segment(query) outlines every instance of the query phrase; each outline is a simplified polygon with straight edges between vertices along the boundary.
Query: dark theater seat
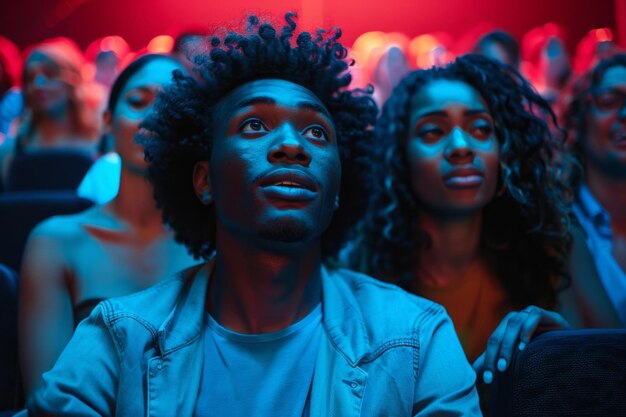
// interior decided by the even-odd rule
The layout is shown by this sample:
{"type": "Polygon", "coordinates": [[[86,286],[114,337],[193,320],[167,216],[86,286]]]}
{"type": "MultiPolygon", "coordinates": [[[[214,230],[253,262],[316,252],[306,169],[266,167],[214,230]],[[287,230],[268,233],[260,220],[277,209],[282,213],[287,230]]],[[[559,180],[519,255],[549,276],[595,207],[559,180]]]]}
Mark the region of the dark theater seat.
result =
{"type": "Polygon", "coordinates": [[[489,416],[497,417],[626,417],[626,329],[612,330],[562,330],[546,332],[538,336],[522,351],[518,351],[507,371],[496,378],[490,392],[491,406],[489,416]]]}
{"type": "Polygon", "coordinates": [[[76,190],[89,168],[94,163],[94,158],[88,153],[81,150],[61,149],[28,152],[15,158],[10,165],[7,177],[6,191],[45,190],[76,190]]]}
{"type": "Polygon", "coordinates": [[[18,389],[17,340],[17,312],[18,280],[17,273],[4,265],[0,264],[0,333],[1,337],[0,346],[0,410],[9,410],[15,408],[18,394],[18,389]]]}
{"type": "Polygon", "coordinates": [[[21,265],[23,251],[29,234],[36,225],[47,218],[56,215],[75,213],[86,209],[93,205],[93,201],[79,197],[72,191],[47,191],[25,192],[8,192],[0,194],[0,262],[19,272],[21,265]]]}

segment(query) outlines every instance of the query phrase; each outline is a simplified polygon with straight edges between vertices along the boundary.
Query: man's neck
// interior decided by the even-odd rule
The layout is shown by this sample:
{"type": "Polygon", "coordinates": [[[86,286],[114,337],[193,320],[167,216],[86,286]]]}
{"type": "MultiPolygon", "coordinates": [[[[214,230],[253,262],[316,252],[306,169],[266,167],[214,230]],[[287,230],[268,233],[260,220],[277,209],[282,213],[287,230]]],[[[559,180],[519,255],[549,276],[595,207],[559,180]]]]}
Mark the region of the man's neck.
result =
{"type": "Polygon", "coordinates": [[[419,263],[415,273],[420,280],[420,284],[429,286],[444,287],[462,280],[481,264],[480,243],[482,220],[482,213],[478,211],[465,216],[447,217],[434,215],[425,211],[419,214],[420,229],[427,233],[431,241],[430,246],[423,246],[418,249],[419,263]]]}
{"type": "Polygon", "coordinates": [[[622,270],[626,272],[626,178],[616,178],[610,177],[592,164],[586,165],[586,182],[590,191],[600,204],[608,213],[611,219],[612,241],[612,255],[622,270]]]}
{"type": "Polygon", "coordinates": [[[603,172],[592,164],[588,164],[586,168],[586,183],[590,191],[604,209],[607,211],[611,218],[611,225],[614,234],[626,236],[626,210],[623,208],[626,207],[626,178],[613,178],[608,176],[603,172]]]}
{"type": "Polygon", "coordinates": [[[252,334],[273,332],[289,326],[304,317],[321,302],[321,261],[319,240],[288,253],[278,250],[266,249],[258,242],[248,242],[225,232],[218,227],[217,238],[216,265],[207,297],[207,310],[222,325],[234,331],[252,334]]]}

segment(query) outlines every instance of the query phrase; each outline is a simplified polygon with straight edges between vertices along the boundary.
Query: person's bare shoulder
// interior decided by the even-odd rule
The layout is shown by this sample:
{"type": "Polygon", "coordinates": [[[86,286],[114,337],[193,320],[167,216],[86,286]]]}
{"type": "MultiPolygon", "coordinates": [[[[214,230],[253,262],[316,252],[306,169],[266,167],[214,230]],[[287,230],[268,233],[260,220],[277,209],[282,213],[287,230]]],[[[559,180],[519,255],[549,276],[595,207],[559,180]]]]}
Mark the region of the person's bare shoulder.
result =
{"type": "Polygon", "coordinates": [[[103,210],[101,206],[95,206],[81,212],[73,214],[53,216],[39,223],[32,231],[28,240],[35,238],[43,238],[55,240],[68,244],[74,241],[85,237],[85,226],[100,226],[103,222],[103,210]]]}
{"type": "Polygon", "coordinates": [[[102,224],[102,207],[95,206],[79,213],[68,215],[53,216],[39,223],[31,232],[28,238],[24,252],[23,267],[28,269],[37,268],[36,264],[46,265],[51,269],[55,266],[63,269],[72,262],[73,255],[86,243],[89,237],[85,227],[102,224]]]}

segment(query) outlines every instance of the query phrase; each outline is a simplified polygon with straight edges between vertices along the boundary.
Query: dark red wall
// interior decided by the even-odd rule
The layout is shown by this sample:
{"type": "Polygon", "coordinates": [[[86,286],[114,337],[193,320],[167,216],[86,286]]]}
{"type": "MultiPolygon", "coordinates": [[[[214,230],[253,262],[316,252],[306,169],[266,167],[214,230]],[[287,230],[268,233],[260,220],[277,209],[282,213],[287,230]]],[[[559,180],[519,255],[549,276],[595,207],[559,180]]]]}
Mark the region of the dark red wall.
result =
{"type": "Polygon", "coordinates": [[[164,33],[173,34],[186,25],[212,26],[227,23],[251,11],[279,14],[286,10],[300,11],[301,20],[305,26],[338,25],[344,29],[344,41],[349,45],[361,33],[373,30],[400,31],[412,37],[425,32],[443,30],[458,38],[481,22],[488,22],[511,31],[514,35],[521,36],[530,28],[551,21],[563,24],[569,31],[568,47],[572,47],[590,29],[600,27],[615,27],[614,0],[520,0],[516,1],[494,0],[309,0],[130,0],[0,0],[0,33],[23,47],[46,37],[62,35],[72,37],[82,48],[97,37],[114,34],[122,35],[135,49],[144,46],[153,36],[164,33]]]}

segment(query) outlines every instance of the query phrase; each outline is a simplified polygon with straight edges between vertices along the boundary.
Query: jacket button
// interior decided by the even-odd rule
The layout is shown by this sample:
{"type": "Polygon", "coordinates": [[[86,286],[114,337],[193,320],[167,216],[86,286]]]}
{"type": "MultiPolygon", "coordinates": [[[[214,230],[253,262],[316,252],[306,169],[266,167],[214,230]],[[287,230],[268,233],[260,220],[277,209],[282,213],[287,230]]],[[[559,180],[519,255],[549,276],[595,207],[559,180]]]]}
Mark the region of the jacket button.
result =
{"type": "Polygon", "coordinates": [[[162,370],[162,364],[160,361],[157,365],[157,369],[160,370],[162,370]]]}
{"type": "Polygon", "coordinates": [[[343,379],[342,382],[343,382],[347,385],[354,389],[355,387],[356,389],[359,385],[356,381],[343,379]]]}

